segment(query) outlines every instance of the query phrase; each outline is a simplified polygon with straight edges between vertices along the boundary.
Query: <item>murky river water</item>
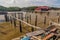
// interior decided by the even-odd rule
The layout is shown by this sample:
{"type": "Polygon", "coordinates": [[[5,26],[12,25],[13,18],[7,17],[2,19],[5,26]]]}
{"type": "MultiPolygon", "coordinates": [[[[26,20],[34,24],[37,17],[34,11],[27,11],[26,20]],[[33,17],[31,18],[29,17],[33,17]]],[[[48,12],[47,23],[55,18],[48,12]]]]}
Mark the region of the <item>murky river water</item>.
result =
{"type": "Polygon", "coordinates": [[[5,19],[4,15],[0,15],[0,22],[4,22],[5,20],[5,19]]]}

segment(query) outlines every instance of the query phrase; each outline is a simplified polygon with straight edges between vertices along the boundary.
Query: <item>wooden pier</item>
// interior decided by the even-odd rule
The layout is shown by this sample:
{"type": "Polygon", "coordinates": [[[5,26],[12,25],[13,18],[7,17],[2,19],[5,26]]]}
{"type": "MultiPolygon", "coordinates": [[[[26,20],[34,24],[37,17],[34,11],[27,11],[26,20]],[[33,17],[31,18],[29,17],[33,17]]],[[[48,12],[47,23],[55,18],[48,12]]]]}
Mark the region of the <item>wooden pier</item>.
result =
{"type": "MultiPolygon", "coordinates": [[[[8,28],[8,29],[6,29],[6,31],[5,32],[0,32],[0,33],[2,33],[2,34],[7,34],[5,36],[3,36],[4,38],[7,35],[6,40],[8,40],[8,37],[9,37],[9,39],[11,39],[17,37],[17,36],[21,36],[21,35],[28,33],[27,35],[29,36],[30,34],[29,32],[34,32],[35,33],[34,31],[36,31],[39,30],[41,28],[41,29],[46,29],[50,25],[52,25],[50,24],[50,21],[56,22],[56,23],[60,23],[60,12],[46,12],[41,14],[41,13],[22,12],[22,13],[21,12],[4,12],[3,14],[1,13],[0,15],[5,15],[5,19],[6,20],[5,23],[3,23],[4,26],[2,27],[7,26],[6,28],[8,28]],[[19,21],[21,19],[23,22],[19,21]],[[9,33],[11,32],[12,34],[9,33]],[[5,26],[4,24],[6,24],[5,26]],[[9,28],[11,28],[10,30],[9,28]],[[7,33],[4,33],[7,32],[7,33]],[[10,36],[7,36],[10,35],[10,36]],[[11,17],[11,16],[13,16],[11,17]],[[19,19],[17,20],[17,19],[19,19]],[[29,25],[31,25],[29,26],[29,25]],[[32,27],[32,26],[34,26],[32,27]],[[38,29],[38,28],[40,28],[38,29]],[[10,31],[8,32],[8,31],[10,31]],[[15,33],[15,32],[17,32],[15,33]],[[15,35],[15,34],[17,34],[15,35]],[[13,36],[11,37],[11,36],[13,36]],[[14,36],[16,36],[14,37],[14,36]],[[59,13],[59,14],[58,14],[59,13]],[[13,18],[12,18],[13,17],[13,18]],[[7,25],[8,25],[8,26],[7,25]],[[36,29],[37,28],[37,29],[36,29]],[[9,30],[8,29],[9,29],[9,30]]],[[[36,34],[34,34],[34,35],[40,34],[40,32],[38,31],[38,33],[36,32],[36,34]]],[[[2,40],[4,40],[5,38],[3,39],[1,38],[2,40]]],[[[40,31],[43,32],[43,31],[40,31]]],[[[3,29],[4,29],[4,28],[3,29]]],[[[1,30],[1,29],[0,30],[1,30]]],[[[32,35],[33,35],[33,34],[32,35]]]]}

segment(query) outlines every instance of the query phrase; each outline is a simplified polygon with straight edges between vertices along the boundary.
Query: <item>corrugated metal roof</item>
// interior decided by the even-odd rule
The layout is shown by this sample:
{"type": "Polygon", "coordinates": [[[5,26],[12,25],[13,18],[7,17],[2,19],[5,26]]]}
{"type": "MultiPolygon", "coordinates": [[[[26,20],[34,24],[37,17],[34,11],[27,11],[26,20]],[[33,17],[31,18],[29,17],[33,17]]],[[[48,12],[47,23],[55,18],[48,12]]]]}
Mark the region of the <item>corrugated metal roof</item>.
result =
{"type": "Polygon", "coordinates": [[[47,6],[40,6],[35,9],[36,10],[45,9],[49,9],[49,7],[47,6]]]}

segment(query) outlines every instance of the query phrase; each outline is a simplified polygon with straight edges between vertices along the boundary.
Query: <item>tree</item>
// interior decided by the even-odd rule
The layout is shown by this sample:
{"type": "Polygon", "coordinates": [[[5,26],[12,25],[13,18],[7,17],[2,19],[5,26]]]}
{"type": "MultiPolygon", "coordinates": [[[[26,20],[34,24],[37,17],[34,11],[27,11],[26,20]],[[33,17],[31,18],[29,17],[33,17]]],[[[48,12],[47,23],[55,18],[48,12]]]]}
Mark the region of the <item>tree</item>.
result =
{"type": "Polygon", "coordinates": [[[0,11],[21,11],[21,8],[17,7],[7,7],[9,8],[2,6],[0,6],[0,11]]]}
{"type": "Polygon", "coordinates": [[[7,8],[3,6],[0,6],[0,11],[7,11],[7,8]]]}
{"type": "Polygon", "coordinates": [[[37,9],[37,6],[36,6],[30,6],[32,7],[27,7],[21,8],[28,11],[34,11],[36,7],[37,9]]]}
{"type": "Polygon", "coordinates": [[[21,8],[17,7],[9,7],[7,11],[21,11],[21,8]]]}

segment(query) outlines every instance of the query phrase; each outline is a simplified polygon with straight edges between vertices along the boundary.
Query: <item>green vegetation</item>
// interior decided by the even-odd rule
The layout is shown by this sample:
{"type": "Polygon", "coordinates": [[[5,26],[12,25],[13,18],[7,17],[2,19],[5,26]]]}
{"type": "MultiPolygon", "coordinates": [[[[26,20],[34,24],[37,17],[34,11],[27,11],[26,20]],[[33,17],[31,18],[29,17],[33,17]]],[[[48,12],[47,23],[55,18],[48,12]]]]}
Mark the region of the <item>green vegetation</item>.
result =
{"type": "MultiPolygon", "coordinates": [[[[35,8],[39,7],[37,6],[33,6],[20,8],[21,7],[8,7],[0,6],[0,11],[22,11],[20,10],[25,11],[29,11],[30,12],[35,10],[35,8]]],[[[49,7],[50,9],[55,10],[60,10],[60,8],[54,7],[49,7]]]]}
{"type": "Polygon", "coordinates": [[[21,8],[17,7],[8,7],[0,6],[0,11],[21,11],[21,8]]]}
{"type": "Polygon", "coordinates": [[[6,7],[0,6],[0,11],[6,11],[8,9],[6,7]]]}
{"type": "Polygon", "coordinates": [[[36,10],[34,9],[38,7],[36,6],[32,6],[28,7],[20,8],[23,9],[27,11],[33,11],[36,10]]]}
{"type": "Polygon", "coordinates": [[[51,9],[56,10],[60,10],[60,8],[54,7],[50,7],[51,9]]]}
{"type": "Polygon", "coordinates": [[[18,7],[8,7],[0,6],[0,11],[21,11],[22,10],[33,11],[37,6],[25,7],[22,8],[18,7]]]}
{"type": "Polygon", "coordinates": [[[7,8],[7,11],[21,11],[21,8],[17,7],[11,7],[7,8]]]}

